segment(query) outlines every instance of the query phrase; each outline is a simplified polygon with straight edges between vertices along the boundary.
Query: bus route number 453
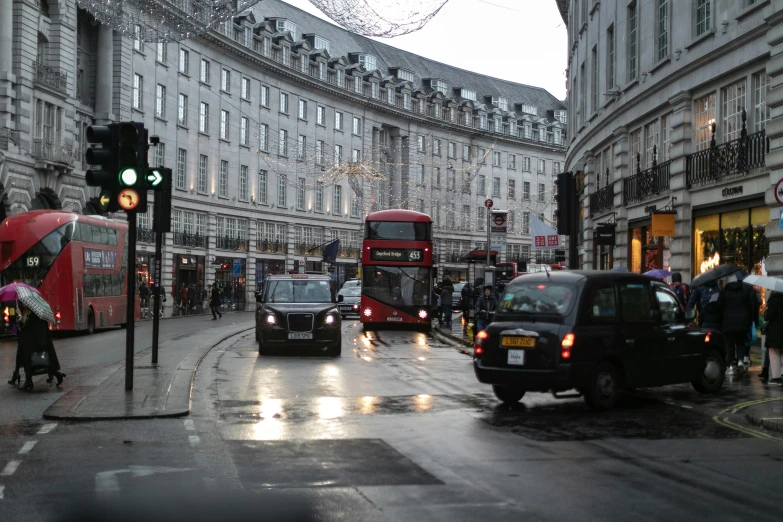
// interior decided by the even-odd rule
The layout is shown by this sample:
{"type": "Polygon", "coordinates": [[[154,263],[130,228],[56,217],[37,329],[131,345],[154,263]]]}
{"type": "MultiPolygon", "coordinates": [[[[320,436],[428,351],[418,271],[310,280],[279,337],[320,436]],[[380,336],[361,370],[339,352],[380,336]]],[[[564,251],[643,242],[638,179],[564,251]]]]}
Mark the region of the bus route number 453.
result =
{"type": "Polygon", "coordinates": [[[26,259],[26,266],[29,267],[38,267],[40,264],[40,260],[39,256],[28,256],[26,259]]]}
{"type": "Polygon", "coordinates": [[[409,261],[420,261],[422,257],[421,252],[420,250],[413,250],[409,252],[409,261]]]}

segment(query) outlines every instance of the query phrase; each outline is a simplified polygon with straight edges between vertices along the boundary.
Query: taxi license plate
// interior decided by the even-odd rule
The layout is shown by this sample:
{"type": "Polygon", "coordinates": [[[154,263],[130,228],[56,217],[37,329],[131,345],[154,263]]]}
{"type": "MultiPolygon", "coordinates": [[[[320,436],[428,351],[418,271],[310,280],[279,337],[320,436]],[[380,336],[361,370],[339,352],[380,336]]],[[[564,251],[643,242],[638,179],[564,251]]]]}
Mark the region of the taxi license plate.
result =
{"type": "Polygon", "coordinates": [[[288,335],[288,339],[301,339],[299,340],[306,339],[311,339],[313,338],[313,334],[308,332],[309,333],[289,333],[288,335]]]}
{"type": "Polygon", "coordinates": [[[394,322],[402,322],[403,319],[400,317],[387,317],[387,321],[394,322]]]}
{"type": "Polygon", "coordinates": [[[534,348],[535,344],[535,337],[511,336],[506,336],[501,338],[501,346],[506,347],[534,348]]]}
{"type": "Polygon", "coordinates": [[[507,365],[524,365],[525,354],[525,350],[509,350],[507,357],[507,365]]]}
{"type": "Polygon", "coordinates": [[[341,308],[340,306],[340,311],[351,311],[352,309],[352,307],[350,306],[342,306],[341,308]]]}

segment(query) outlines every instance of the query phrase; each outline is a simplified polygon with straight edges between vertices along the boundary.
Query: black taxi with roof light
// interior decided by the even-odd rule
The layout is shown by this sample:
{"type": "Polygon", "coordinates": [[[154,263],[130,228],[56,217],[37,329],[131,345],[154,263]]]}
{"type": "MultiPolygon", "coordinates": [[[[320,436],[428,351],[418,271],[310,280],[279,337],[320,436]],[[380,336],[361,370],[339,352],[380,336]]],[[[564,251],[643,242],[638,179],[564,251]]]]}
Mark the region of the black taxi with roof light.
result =
{"type": "Polygon", "coordinates": [[[531,274],[514,279],[500,294],[492,323],[476,335],[474,350],[474,369],[479,382],[491,384],[497,398],[507,404],[517,403],[528,392],[550,392],[555,396],[569,390],[576,390],[592,409],[611,409],[623,387],[650,387],[689,382],[701,393],[715,393],[722,387],[725,376],[725,342],[720,332],[690,327],[688,323],[694,313],[683,311],[675,294],[647,277],[638,274],[601,271],[565,271],[531,274]]]}
{"type": "Polygon", "coordinates": [[[325,275],[305,274],[268,275],[262,293],[257,295],[256,328],[256,337],[259,347],[259,354],[264,355],[276,348],[281,349],[300,347],[311,347],[318,348],[333,356],[339,356],[341,352],[341,315],[337,304],[342,301],[342,296],[332,297],[330,278],[325,275]]]}

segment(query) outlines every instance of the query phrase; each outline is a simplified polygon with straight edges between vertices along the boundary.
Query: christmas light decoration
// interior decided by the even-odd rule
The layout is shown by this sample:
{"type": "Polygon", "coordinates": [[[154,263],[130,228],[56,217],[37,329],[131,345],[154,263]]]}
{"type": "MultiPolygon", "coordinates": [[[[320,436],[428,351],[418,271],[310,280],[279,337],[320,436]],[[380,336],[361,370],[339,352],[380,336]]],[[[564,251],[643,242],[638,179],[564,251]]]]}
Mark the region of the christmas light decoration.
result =
{"type": "Polygon", "coordinates": [[[336,22],[350,31],[366,36],[390,38],[414,32],[425,26],[440,10],[449,0],[310,0],[310,2],[336,22]]]}

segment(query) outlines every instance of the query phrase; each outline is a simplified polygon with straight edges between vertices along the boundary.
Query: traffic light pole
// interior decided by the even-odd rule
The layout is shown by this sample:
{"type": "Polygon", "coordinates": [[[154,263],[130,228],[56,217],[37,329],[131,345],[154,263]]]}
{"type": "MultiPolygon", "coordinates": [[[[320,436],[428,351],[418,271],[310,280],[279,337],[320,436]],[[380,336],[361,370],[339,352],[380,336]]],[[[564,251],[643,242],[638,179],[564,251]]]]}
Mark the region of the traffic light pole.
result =
{"type": "Polygon", "coordinates": [[[127,212],[128,226],[127,278],[127,312],[126,335],[126,357],[125,380],[125,390],[129,391],[133,390],[133,375],[135,336],[135,305],[137,272],[136,263],[136,237],[137,233],[136,212],[127,212]]]}

